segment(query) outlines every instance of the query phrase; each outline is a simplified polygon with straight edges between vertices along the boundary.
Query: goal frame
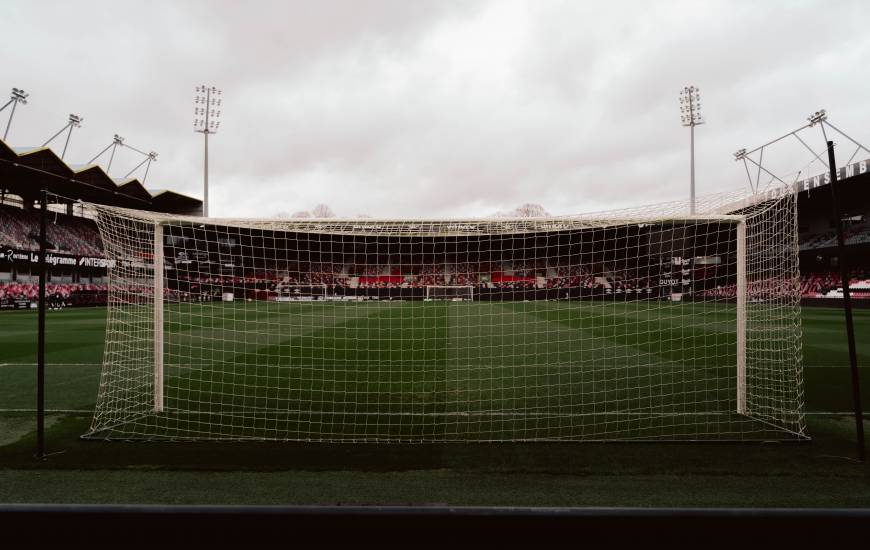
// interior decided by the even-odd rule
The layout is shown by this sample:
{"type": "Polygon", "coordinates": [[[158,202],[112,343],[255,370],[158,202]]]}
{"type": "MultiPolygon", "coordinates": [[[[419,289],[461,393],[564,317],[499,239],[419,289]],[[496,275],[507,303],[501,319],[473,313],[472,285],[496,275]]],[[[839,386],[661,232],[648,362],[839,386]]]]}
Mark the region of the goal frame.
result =
{"type": "MultiPolygon", "coordinates": [[[[284,303],[310,301],[325,301],[328,296],[328,285],[324,283],[318,283],[304,284],[294,283],[292,284],[286,284],[279,287],[282,289],[290,288],[288,289],[306,289],[310,290],[317,289],[322,290],[322,293],[316,295],[321,297],[317,300],[296,300],[292,299],[288,300],[282,300],[282,295],[276,295],[274,301],[284,303]]],[[[314,295],[313,291],[308,294],[314,295]]]]}
{"type": "MultiPolygon", "coordinates": [[[[431,301],[435,299],[430,296],[430,289],[446,288],[451,289],[458,289],[460,288],[469,290],[470,297],[469,301],[474,301],[474,285],[425,285],[425,301],[431,301]]],[[[450,301],[449,299],[446,301],[450,301]]]]}
{"type": "MultiPolygon", "coordinates": [[[[746,362],[746,303],[747,281],[746,250],[747,251],[746,217],[742,215],[702,215],[673,218],[661,222],[698,221],[732,221],[736,226],[736,387],[736,413],[746,416],[750,414],[747,409],[746,362]]],[[[164,284],[165,272],[163,226],[161,222],[155,220],[154,229],[153,263],[154,269],[154,319],[153,323],[154,339],[154,403],[153,412],[161,414],[164,410],[164,284]]],[[[431,301],[430,288],[468,288],[471,296],[470,301],[474,301],[474,285],[426,285],[425,290],[425,301],[431,301]]],[[[295,284],[288,286],[312,288],[322,287],[326,299],[327,285],[323,284],[300,285],[295,284]]]]}

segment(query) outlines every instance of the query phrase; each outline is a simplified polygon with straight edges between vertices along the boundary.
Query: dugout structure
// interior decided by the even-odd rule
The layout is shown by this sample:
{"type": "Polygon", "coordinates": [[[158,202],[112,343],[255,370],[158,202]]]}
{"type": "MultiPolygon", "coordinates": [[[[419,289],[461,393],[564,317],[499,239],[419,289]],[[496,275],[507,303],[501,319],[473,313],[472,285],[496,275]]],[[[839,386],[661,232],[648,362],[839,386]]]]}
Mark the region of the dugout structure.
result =
{"type": "Polygon", "coordinates": [[[276,440],[322,442],[450,442],[807,439],[804,421],[795,195],[787,192],[756,198],[722,194],[699,201],[694,216],[683,202],[615,212],[552,218],[453,220],[254,220],[187,217],[92,205],[111,267],[106,344],[97,407],[87,438],[145,440],[276,440]],[[276,280],[311,296],[310,286],[330,299],[274,301],[276,280]],[[430,299],[447,286],[471,300],[430,299]],[[372,273],[361,286],[351,273],[372,273]]]}

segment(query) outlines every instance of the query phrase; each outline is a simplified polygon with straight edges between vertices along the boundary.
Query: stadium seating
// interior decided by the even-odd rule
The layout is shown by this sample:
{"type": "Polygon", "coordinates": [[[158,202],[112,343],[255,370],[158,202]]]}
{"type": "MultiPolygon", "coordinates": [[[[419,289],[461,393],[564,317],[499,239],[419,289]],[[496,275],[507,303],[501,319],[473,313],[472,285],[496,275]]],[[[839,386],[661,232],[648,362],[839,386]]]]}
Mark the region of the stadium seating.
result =
{"type": "MultiPolygon", "coordinates": [[[[840,272],[824,272],[822,273],[811,273],[802,275],[801,280],[801,295],[804,297],[819,298],[828,296],[830,292],[842,288],[842,282],[840,272]]],[[[863,289],[870,289],[870,270],[861,268],[851,269],[849,275],[850,283],[850,287],[857,289],[851,293],[853,298],[857,298],[861,299],[870,297],[870,293],[863,289]]]]}
{"type": "MultiPolygon", "coordinates": [[[[96,225],[93,221],[85,218],[50,212],[48,216],[47,239],[51,250],[75,255],[99,257],[103,255],[101,242],[96,225]]],[[[23,209],[3,204],[0,208],[0,245],[26,250],[39,250],[39,212],[29,212],[23,209]]]]}
{"type": "MultiPolygon", "coordinates": [[[[837,234],[835,230],[831,230],[820,234],[807,234],[801,235],[801,239],[800,250],[802,251],[832,247],[837,245],[837,234]]],[[[854,245],[870,243],[870,223],[863,223],[851,225],[845,228],[844,237],[846,245],[854,245]]]]}
{"type": "Polygon", "coordinates": [[[30,223],[30,217],[21,209],[8,206],[0,206],[0,244],[20,249],[28,250],[35,249],[34,246],[37,245],[29,236],[33,230],[30,223]]]}
{"type": "MultiPolygon", "coordinates": [[[[802,298],[819,298],[828,297],[830,292],[842,288],[841,276],[839,272],[803,273],[799,283],[802,298]]],[[[855,291],[851,293],[852,297],[858,299],[870,298],[870,291],[864,289],[870,289],[870,270],[857,268],[850,271],[850,287],[855,287],[855,291]]],[[[750,284],[750,292],[755,295],[762,295],[769,292],[776,292],[777,286],[787,283],[774,281],[761,281],[750,284]]],[[[730,299],[736,297],[736,288],[733,284],[714,289],[703,291],[702,296],[730,299]]]]}
{"type": "MultiPolygon", "coordinates": [[[[417,288],[447,285],[527,290],[537,288],[542,276],[545,289],[583,288],[605,290],[609,293],[643,293],[657,284],[649,273],[618,271],[607,265],[570,265],[553,258],[547,260],[525,261],[521,260],[487,263],[464,262],[415,266],[399,265],[398,260],[389,263],[356,265],[330,262],[294,263],[289,266],[270,266],[239,275],[212,275],[194,272],[178,274],[177,280],[187,282],[184,290],[166,290],[168,299],[180,301],[196,300],[207,293],[213,295],[228,287],[248,297],[265,298],[276,293],[282,286],[313,285],[347,288],[352,275],[360,288],[417,288]]],[[[47,229],[50,247],[53,251],[83,256],[104,256],[97,226],[92,220],[51,212],[47,229]]],[[[25,250],[38,250],[39,213],[8,205],[0,205],[0,245],[25,250]]],[[[802,297],[824,297],[840,288],[840,275],[834,272],[804,273],[799,281],[802,297]]],[[[66,298],[89,293],[106,294],[106,285],[49,284],[48,293],[66,298]]],[[[21,297],[35,300],[38,290],[36,283],[2,283],[0,287],[0,300],[21,297]]],[[[836,245],[836,232],[802,236],[801,250],[824,248],[836,245]]],[[[856,269],[850,274],[856,298],[870,298],[870,270],[856,269]]],[[[846,228],[847,245],[870,243],[870,223],[864,222],[846,228]]],[[[729,299],[735,296],[736,290],[733,285],[703,291],[701,295],[729,299]]],[[[753,283],[758,293],[776,292],[777,284],[771,281],[753,283]]],[[[136,289],[129,289],[131,296],[136,294],[136,289]]]]}

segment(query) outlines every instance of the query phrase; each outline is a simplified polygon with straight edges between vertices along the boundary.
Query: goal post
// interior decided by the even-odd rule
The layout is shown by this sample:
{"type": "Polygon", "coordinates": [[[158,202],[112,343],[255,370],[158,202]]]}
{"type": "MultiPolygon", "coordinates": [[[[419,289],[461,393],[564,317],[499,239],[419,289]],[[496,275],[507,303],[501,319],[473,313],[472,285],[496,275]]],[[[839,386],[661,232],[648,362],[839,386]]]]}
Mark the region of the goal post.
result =
{"type": "Polygon", "coordinates": [[[746,415],[746,404],[746,276],[746,220],[739,220],[736,227],[736,315],[736,389],[737,393],[736,402],[738,414],[746,415]]]}
{"type": "Polygon", "coordinates": [[[160,222],[154,222],[153,270],[154,291],[153,300],[153,314],[154,374],[154,413],[161,413],[164,409],[163,393],[164,385],[164,254],[163,227],[160,222]]]}
{"type": "Polygon", "coordinates": [[[419,443],[485,441],[805,440],[795,195],[771,197],[725,195],[699,200],[695,216],[683,202],[615,212],[553,218],[446,220],[259,220],[198,218],[91,205],[109,262],[109,300],[103,368],[94,418],[85,437],[132,440],[246,440],[419,443]],[[444,302],[475,302],[459,309],[444,302]],[[350,272],[367,278],[364,288],[350,272]]]}

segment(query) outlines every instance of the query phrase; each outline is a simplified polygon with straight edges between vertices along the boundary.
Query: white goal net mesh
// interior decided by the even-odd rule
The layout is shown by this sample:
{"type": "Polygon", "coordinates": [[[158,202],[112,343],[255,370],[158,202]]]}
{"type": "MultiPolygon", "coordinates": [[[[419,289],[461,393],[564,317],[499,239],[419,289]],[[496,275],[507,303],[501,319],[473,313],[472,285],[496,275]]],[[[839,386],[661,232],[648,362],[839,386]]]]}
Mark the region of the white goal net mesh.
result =
{"type": "Polygon", "coordinates": [[[96,412],[86,437],[116,439],[393,442],[806,439],[804,424],[795,195],[783,195],[748,198],[725,194],[699,201],[695,216],[683,202],[600,214],[548,218],[460,220],[245,220],[186,217],[92,205],[111,267],[105,354],[96,412]]]}

